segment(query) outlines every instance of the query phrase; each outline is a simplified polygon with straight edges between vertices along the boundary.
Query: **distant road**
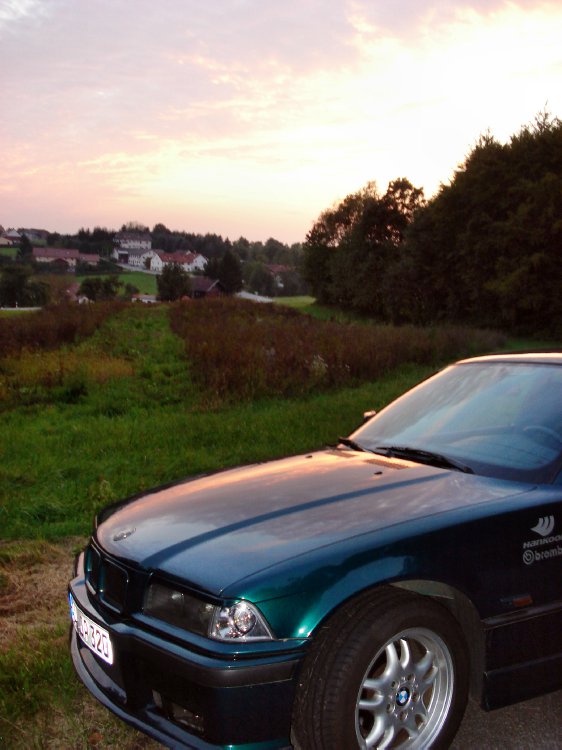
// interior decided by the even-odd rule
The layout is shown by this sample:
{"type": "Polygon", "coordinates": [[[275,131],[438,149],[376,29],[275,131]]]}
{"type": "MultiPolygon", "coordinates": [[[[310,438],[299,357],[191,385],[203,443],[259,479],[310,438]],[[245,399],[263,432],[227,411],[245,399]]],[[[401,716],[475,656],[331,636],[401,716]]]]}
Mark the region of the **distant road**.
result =
{"type": "Polygon", "coordinates": [[[0,310],[5,311],[15,312],[16,311],[34,311],[42,309],[41,307],[0,307],[0,310]]]}

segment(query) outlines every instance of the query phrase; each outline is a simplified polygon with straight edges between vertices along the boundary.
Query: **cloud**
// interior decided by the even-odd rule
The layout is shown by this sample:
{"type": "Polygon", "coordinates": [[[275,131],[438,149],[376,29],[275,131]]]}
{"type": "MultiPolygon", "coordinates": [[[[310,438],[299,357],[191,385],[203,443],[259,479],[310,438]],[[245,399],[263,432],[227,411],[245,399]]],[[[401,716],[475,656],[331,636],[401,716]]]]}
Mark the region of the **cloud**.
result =
{"type": "Polygon", "coordinates": [[[188,205],[197,205],[201,216],[252,216],[251,200],[260,207],[252,212],[264,216],[264,205],[271,206],[271,221],[278,222],[274,204],[287,206],[283,217],[292,217],[291,239],[299,239],[322,208],[374,178],[384,190],[387,181],[403,174],[430,193],[447,178],[479,134],[489,127],[500,139],[511,135],[548,101],[555,112],[562,104],[559,93],[562,58],[557,32],[562,19],[559,3],[492,0],[397,0],[393,3],[369,0],[182,0],[90,0],[78,3],[74,0],[8,1],[0,14],[0,95],[4,104],[0,127],[3,163],[24,207],[26,193],[39,205],[46,184],[61,202],[85,205],[82,195],[105,216],[121,210],[140,218],[153,207],[180,212],[188,205]]]}
{"type": "Polygon", "coordinates": [[[44,3],[40,0],[4,0],[2,6],[0,6],[0,41],[3,33],[8,33],[20,24],[26,25],[39,23],[41,18],[45,17],[47,13],[46,3],[44,3]]]}

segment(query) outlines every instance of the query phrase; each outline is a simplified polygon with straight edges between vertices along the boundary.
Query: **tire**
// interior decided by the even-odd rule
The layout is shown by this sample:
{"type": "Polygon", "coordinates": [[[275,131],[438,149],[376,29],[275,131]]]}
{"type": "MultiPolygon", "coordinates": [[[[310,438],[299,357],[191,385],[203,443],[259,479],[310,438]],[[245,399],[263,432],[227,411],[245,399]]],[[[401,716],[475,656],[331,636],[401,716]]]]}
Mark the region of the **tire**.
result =
{"type": "Polygon", "coordinates": [[[390,588],[385,588],[359,597],[339,611],[318,633],[305,660],[299,678],[294,705],[292,741],[296,750],[353,750],[357,748],[419,750],[449,747],[462,719],[467,704],[469,665],[466,644],[459,625],[444,607],[427,598],[390,588]]]}

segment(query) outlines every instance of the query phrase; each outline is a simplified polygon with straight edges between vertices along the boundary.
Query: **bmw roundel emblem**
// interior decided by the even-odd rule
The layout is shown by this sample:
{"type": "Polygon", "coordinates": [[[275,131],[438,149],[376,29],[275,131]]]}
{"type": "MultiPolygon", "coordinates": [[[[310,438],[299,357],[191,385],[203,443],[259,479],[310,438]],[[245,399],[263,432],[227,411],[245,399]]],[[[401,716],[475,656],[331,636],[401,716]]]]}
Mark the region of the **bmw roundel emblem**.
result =
{"type": "Polygon", "coordinates": [[[117,542],[125,539],[132,535],[135,532],[136,528],[132,527],[134,528],[131,528],[125,529],[117,533],[113,536],[113,541],[117,542]]]}
{"type": "Polygon", "coordinates": [[[396,700],[397,704],[401,707],[405,706],[408,702],[410,695],[409,691],[405,687],[397,693],[396,700]]]}

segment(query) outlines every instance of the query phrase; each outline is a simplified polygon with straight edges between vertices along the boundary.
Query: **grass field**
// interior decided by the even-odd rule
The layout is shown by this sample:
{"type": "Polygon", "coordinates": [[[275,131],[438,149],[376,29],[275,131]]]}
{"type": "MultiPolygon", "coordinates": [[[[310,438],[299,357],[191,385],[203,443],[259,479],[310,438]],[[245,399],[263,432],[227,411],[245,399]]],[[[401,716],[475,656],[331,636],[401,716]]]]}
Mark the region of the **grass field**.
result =
{"type": "MultiPolygon", "coordinates": [[[[118,278],[124,284],[122,285],[130,284],[138,288],[140,294],[144,294],[157,295],[157,288],[156,275],[144,273],[140,271],[128,271],[119,274],[118,278]]],[[[74,279],[80,284],[87,276],[77,275],[74,279]]],[[[98,274],[103,277],[105,274],[98,274]]]]}
{"type": "Polygon", "coordinates": [[[242,402],[211,401],[193,376],[194,363],[188,360],[184,342],[170,331],[167,307],[132,306],[112,317],[87,338],[62,348],[28,350],[0,361],[0,747],[18,750],[68,748],[134,750],[159,746],[128,728],[95,702],[74,676],[67,649],[68,622],[66,584],[71,575],[73,557],[86,541],[94,513],[110,501],[163,482],[219,468],[312,450],[337,441],[338,435],[350,433],[366,409],[377,409],[434,369],[439,362],[405,364],[372,382],[290,398],[268,397],[242,402]]]}

